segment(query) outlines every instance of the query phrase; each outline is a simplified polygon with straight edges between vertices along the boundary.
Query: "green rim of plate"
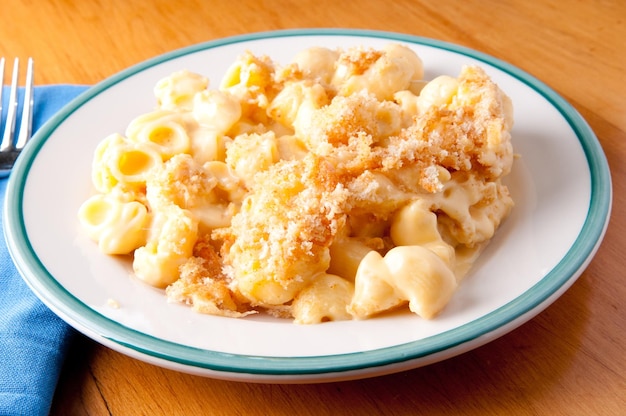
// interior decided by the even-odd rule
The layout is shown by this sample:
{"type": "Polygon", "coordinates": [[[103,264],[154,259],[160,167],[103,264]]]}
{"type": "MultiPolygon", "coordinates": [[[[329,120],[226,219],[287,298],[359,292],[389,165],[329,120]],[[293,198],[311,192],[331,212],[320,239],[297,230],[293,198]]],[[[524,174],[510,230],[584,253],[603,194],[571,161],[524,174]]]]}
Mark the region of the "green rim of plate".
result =
{"type": "Polygon", "coordinates": [[[129,68],[90,88],[68,104],[42,127],[32,139],[15,167],[8,185],[5,206],[5,229],[11,252],[22,275],[41,300],[63,318],[113,343],[149,357],[180,365],[221,372],[273,376],[298,376],[348,372],[398,364],[431,356],[483,337],[488,338],[499,331],[508,332],[529,319],[549,304],[551,300],[578,278],[599,247],[609,221],[612,196],[611,179],[607,161],[601,146],[591,128],[575,109],[548,86],[527,73],[501,60],[474,50],[437,40],[397,33],[366,30],[332,29],[307,29],[262,32],[210,41],[170,52],[129,68]],[[323,36],[358,37],[385,39],[432,47],[471,57],[495,67],[512,76],[541,95],[558,110],[574,131],[586,156],[590,171],[591,191],[589,210],[581,231],[571,248],[556,266],[537,284],[509,303],[476,320],[446,332],[408,343],[375,350],[334,355],[297,357],[270,357],[232,354],[196,348],[160,339],[124,326],[94,311],[61,286],[40,261],[29,242],[22,213],[23,195],[28,172],[37,154],[54,130],[74,112],[94,97],[123,80],[146,69],[189,54],[230,44],[273,38],[323,36]]]}

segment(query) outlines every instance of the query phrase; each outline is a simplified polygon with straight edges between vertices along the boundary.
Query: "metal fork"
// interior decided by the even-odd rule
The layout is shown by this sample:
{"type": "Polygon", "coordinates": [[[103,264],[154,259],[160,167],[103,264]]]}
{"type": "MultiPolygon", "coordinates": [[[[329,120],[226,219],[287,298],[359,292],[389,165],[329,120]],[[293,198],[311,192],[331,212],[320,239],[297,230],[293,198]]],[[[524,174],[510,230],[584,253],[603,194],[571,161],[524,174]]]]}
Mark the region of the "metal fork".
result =
{"type": "MultiPolygon", "coordinates": [[[[19,59],[15,57],[8,103],[2,138],[0,145],[0,178],[8,177],[15,162],[26,143],[31,138],[33,108],[33,59],[29,57],[27,70],[22,111],[21,122],[17,139],[15,139],[15,128],[18,109],[18,89],[19,59]]],[[[5,59],[0,57],[0,124],[2,124],[2,95],[4,75],[5,59]]]]}

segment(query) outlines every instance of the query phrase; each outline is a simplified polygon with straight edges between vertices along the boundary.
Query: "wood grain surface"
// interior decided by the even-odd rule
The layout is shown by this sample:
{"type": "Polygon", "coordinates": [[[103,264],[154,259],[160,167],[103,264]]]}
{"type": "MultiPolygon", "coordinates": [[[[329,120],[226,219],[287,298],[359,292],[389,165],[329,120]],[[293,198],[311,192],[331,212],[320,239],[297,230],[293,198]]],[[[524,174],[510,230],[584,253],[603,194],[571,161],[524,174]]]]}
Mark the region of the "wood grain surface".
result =
{"type": "Polygon", "coordinates": [[[52,415],[405,415],[619,415],[626,409],[626,284],[625,271],[626,225],[626,81],[626,2],[620,0],[574,1],[553,0],[377,1],[304,0],[296,1],[245,1],[3,0],[0,4],[0,56],[25,58],[32,55],[37,62],[37,84],[92,84],[155,55],[208,40],[254,32],[292,28],[340,27],[393,31],[452,42],[498,57],[532,74],[557,91],[581,113],[598,136],[610,164],[614,187],[613,215],[602,246],[581,278],[547,310],[516,330],[480,348],[443,362],[393,375],[355,381],[306,385],[272,385],[222,381],[183,374],[144,363],[77,336],[62,374],[52,408],[52,415]]]}

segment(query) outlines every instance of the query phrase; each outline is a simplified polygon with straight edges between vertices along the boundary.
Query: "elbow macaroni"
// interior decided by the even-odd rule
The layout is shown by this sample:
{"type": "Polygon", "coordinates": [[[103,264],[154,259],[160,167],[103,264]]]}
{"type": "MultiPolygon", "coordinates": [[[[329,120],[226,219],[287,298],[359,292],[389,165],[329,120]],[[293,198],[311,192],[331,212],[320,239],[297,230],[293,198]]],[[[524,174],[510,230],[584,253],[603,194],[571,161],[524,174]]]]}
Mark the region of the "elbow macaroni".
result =
{"type": "Polygon", "coordinates": [[[501,180],[511,169],[513,159],[510,132],[513,123],[511,102],[478,66],[465,66],[457,77],[442,75],[430,81],[424,79],[423,62],[405,45],[391,44],[379,50],[360,48],[339,50],[317,47],[302,51],[286,66],[247,51],[229,68],[217,88],[211,88],[205,76],[187,71],[176,72],[158,82],[154,90],[157,109],[133,119],[123,135],[113,134],[103,140],[94,152],[92,178],[97,194],[87,199],[77,214],[85,230],[105,254],[132,254],[134,273],[150,285],[164,288],[168,299],[188,304],[198,312],[238,318],[263,311],[305,325],[333,320],[366,319],[401,306],[426,319],[433,319],[449,302],[468,269],[511,210],[513,202],[501,180]]]}

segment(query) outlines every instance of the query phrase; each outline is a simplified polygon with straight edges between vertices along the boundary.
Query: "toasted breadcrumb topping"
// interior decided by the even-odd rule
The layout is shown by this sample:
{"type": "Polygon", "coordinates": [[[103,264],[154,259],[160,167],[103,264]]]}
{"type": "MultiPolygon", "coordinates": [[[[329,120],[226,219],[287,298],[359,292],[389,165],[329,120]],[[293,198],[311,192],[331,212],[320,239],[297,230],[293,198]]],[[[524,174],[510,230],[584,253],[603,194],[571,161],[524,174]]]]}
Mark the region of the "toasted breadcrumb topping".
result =
{"type": "MultiPolygon", "coordinates": [[[[214,237],[227,241],[222,248],[223,261],[235,281],[256,280],[271,280],[291,294],[308,285],[315,275],[327,269],[329,260],[329,248],[350,213],[367,212],[375,217],[387,219],[401,206],[419,194],[437,193],[443,189],[442,176],[447,180],[450,172],[471,171],[488,181],[507,173],[512,162],[512,152],[500,91],[479,67],[464,67],[459,79],[459,92],[449,104],[429,108],[422,114],[409,118],[402,114],[394,102],[381,102],[365,92],[345,97],[338,96],[312,116],[304,139],[310,152],[301,160],[280,161],[257,175],[256,182],[229,227],[215,231],[214,237]],[[417,180],[412,182],[392,180],[409,167],[417,180]],[[386,193],[388,186],[402,186],[407,193],[386,193]],[[381,113],[391,114],[381,122],[381,113]]],[[[454,223],[457,237],[469,232],[463,225],[454,223]]],[[[253,304],[262,304],[253,293],[245,293],[253,304]]],[[[283,304],[291,301],[290,297],[277,300],[283,304]]],[[[471,239],[461,238],[465,243],[471,239]]]]}
{"type": "Polygon", "coordinates": [[[383,55],[382,51],[364,48],[352,48],[341,54],[337,64],[347,66],[349,75],[361,75],[373,65],[383,55]]]}

